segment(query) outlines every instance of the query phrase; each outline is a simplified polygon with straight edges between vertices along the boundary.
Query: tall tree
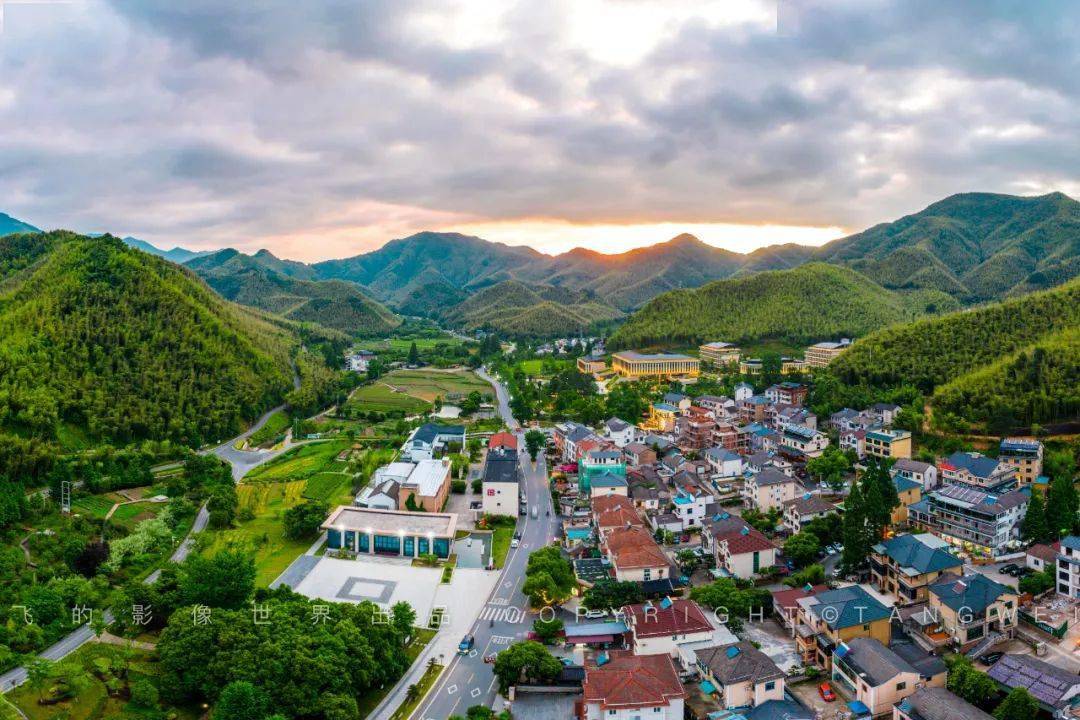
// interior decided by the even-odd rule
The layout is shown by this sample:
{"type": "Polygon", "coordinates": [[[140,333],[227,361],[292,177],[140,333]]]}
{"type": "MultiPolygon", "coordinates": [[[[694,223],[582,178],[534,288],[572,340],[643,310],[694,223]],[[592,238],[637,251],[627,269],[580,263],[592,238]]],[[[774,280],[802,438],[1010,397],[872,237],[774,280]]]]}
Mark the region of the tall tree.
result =
{"type": "Polygon", "coordinates": [[[1072,533],[1077,524],[1077,513],[1080,508],[1080,498],[1071,479],[1064,476],[1057,476],[1052,482],[1048,491],[1046,505],[1046,518],[1049,528],[1050,536],[1055,539],[1072,533]]]}
{"type": "Polygon", "coordinates": [[[407,361],[408,365],[418,365],[420,360],[419,355],[418,349],[415,341],[413,341],[410,346],[407,361]]]}
{"type": "Polygon", "coordinates": [[[994,717],[998,720],[1029,720],[1037,715],[1039,711],[1039,704],[1025,687],[1014,687],[999,706],[994,711],[994,717]]]}
{"type": "Polygon", "coordinates": [[[1050,541],[1050,532],[1047,520],[1045,503],[1041,492],[1033,489],[1026,513],[1021,526],[1022,538],[1027,542],[1034,543],[1050,541]]]}
{"type": "Polygon", "coordinates": [[[869,555],[869,546],[867,530],[867,509],[865,505],[864,496],[859,482],[854,482],[850,492],[844,503],[843,530],[842,534],[844,546],[842,556],[842,564],[844,569],[848,571],[853,570],[863,563],[869,555]]]}
{"type": "Polygon", "coordinates": [[[887,529],[891,522],[892,512],[901,505],[895,483],[889,471],[889,463],[886,461],[870,458],[867,465],[867,469],[862,478],[864,485],[871,484],[875,486],[873,513],[875,529],[881,534],[887,529]]]}

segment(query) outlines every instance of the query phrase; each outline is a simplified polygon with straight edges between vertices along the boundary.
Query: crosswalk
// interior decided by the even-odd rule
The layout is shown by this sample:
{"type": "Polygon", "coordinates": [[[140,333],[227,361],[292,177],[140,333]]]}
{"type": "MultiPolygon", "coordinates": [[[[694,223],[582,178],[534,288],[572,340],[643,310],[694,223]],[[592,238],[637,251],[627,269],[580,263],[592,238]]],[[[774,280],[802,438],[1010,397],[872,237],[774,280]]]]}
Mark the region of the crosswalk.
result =
{"type": "Polygon", "coordinates": [[[479,620],[488,621],[504,622],[512,624],[520,623],[523,620],[525,613],[519,608],[511,606],[502,606],[490,604],[484,607],[480,613],[479,620]]]}

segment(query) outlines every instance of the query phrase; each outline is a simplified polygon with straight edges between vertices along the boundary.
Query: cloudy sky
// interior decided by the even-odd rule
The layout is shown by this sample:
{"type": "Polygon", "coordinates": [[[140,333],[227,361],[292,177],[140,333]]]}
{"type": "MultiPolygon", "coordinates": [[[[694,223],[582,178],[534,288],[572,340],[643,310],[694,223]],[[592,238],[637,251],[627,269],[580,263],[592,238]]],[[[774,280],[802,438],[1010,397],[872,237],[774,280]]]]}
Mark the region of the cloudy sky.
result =
{"type": "Polygon", "coordinates": [[[916,210],[951,193],[979,190],[1034,195],[1059,189],[1080,198],[1080,3],[1070,0],[855,0],[847,1],[637,0],[257,0],[0,0],[0,210],[37,225],[136,235],[161,246],[267,248],[282,256],[308,260],[353,255],[422,229],[455,230],[555,253],[579,245],[611,253],[690,231],[711,243],[741,251],[776,242],[818,243],[916,210]]]}

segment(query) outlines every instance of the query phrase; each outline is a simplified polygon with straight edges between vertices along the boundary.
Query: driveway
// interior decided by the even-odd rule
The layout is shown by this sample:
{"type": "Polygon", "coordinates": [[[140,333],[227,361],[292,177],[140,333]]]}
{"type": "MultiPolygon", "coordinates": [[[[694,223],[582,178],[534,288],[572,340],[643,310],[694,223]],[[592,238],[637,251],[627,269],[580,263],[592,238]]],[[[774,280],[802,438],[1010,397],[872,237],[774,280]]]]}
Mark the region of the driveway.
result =
{"type": "Polygon", "coordinates": [[[789,633],[783,629],[775,619],[769,617],[760,622],[754,621],[744,622],[743,633],[747,639],[760,644],[760,650],[776,663],[785,673],[790,673],[792,668],[803,665],[796,649],[795,644],[789,633]]]}

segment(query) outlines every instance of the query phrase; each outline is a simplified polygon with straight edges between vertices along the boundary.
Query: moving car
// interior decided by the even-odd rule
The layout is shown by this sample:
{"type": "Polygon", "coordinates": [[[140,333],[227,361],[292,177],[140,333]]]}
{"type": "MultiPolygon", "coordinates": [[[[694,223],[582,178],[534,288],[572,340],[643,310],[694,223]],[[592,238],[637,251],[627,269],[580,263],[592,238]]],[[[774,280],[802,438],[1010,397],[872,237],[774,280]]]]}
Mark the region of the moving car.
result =
{"type": "Polygon", "coordinates": [[[515,532],[512,538],[510,545],[511,548],[516,548],[519,546],[521,539],[521,532],[515,532]]]}
{"type": "Polygon", "coordinates": [[[533,518],[537,518],[538,516],[538,507],[533,505],[532,509],[531,514],[533,518]]]}
{"type": "Polygon", "coordinates": [[[474,636],[470,634],[466,634],[463,638],[458,647],[458,654],[465,655],[469,653],[473,648],[475,644],[474,636]]]}
{"type": "Polygon", "coordinates": [[[825,702],[832,702],[836,700],[836,696],[829,683],[825,682],[820,684],[818,690],[819,694],[825,702]]]}

